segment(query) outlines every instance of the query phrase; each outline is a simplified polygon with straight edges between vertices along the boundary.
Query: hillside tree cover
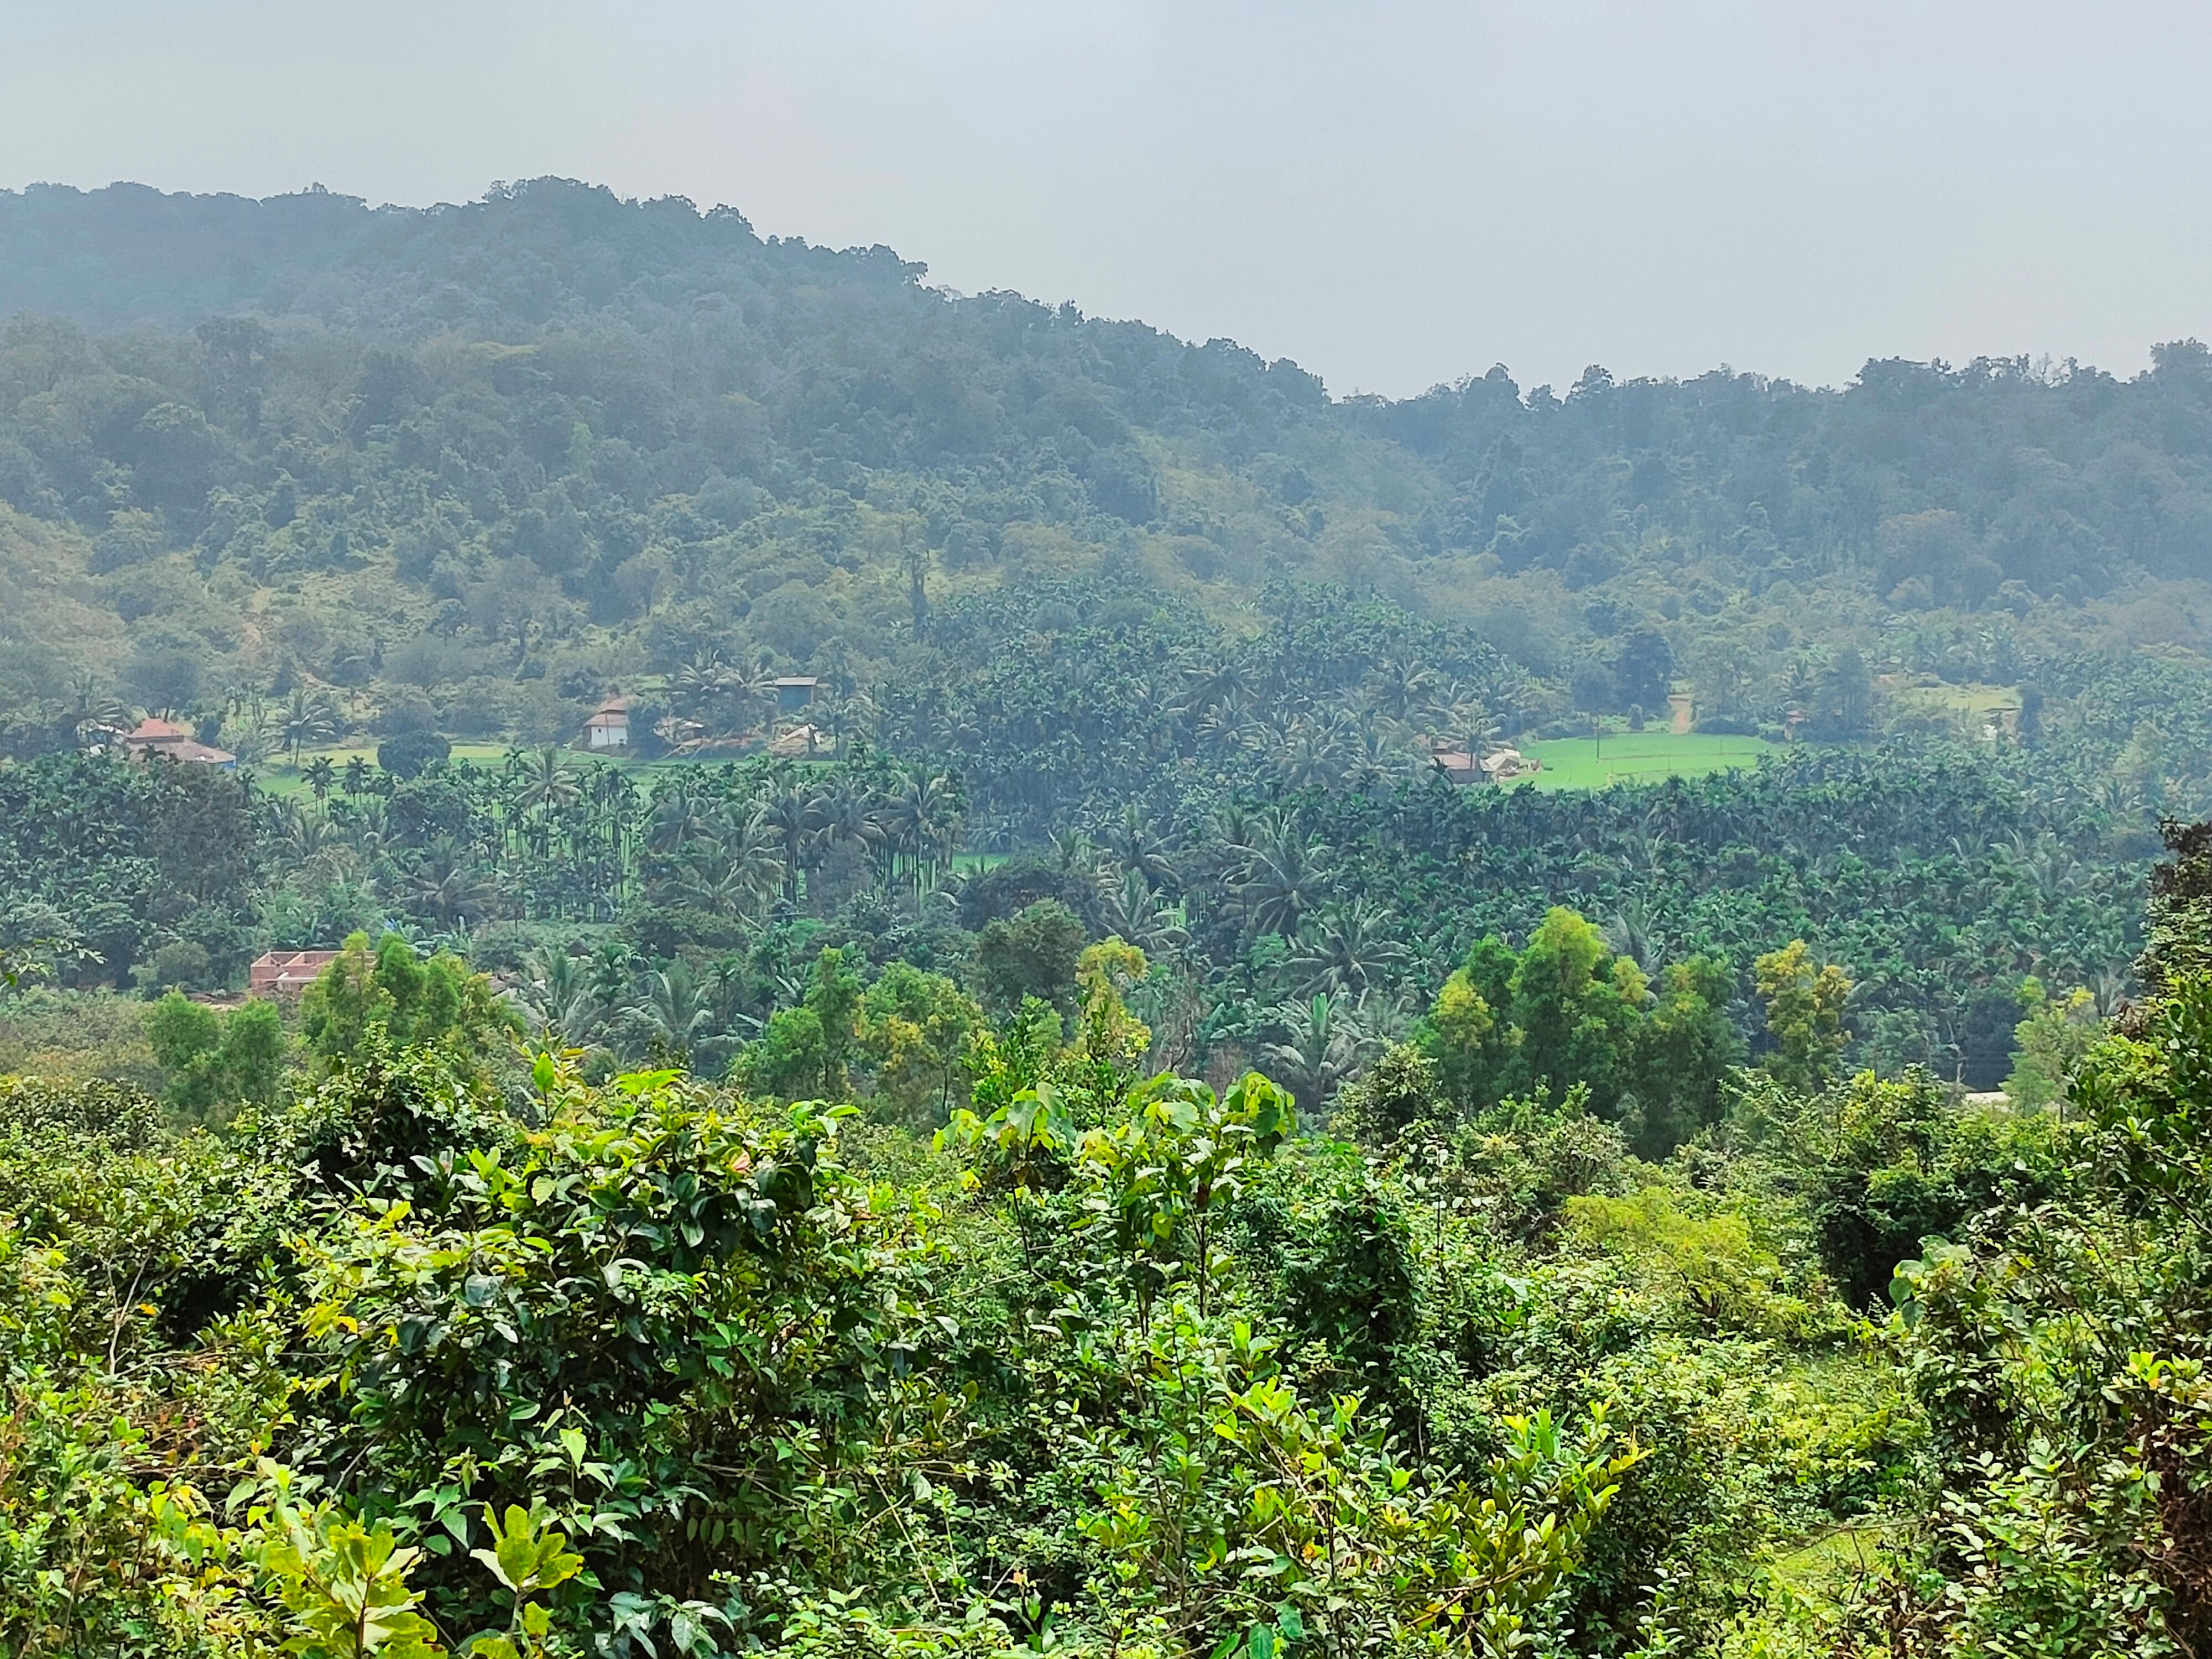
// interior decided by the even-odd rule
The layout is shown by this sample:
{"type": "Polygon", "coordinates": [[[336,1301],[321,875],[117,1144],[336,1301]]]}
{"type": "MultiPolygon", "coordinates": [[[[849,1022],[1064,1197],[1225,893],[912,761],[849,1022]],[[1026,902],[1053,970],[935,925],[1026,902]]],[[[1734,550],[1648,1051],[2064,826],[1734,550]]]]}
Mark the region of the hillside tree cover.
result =
{"type": "MultiPolygon", "coordinates": [[[[1802,1084],[1796,1060],[1729,1074],[1721,1119],[1665,1162],[1642,1160],[1590,1106],[1591,1077],[1499,1100],[1454,1098],[1443,1061],[1401,1046],[1346,1092],[1334,1134],[1304,1130],[1294,1097],[1255,1073],[1222,1090],[1142,1067],[1152,1036],[1121,999],[1149,965],[1121,942],[1085,950],[1073,1029],[1041,1000],[970,1029],[969,1099],[932,1138],[872,1113],[869,1094],[782,1104],[665,1068],[592,1082],[551,1049],[506,1086],[418,1018],[444,970],[356,945],[313,993],[367,1009],[349,1045],[301,1053],[281,1093],[187,1130],[119,1085],[17,1078],[0,1085],[0,1247],[9,1426],[0,1465],[0,1624],[12,1652],[410,1654],[1467,1651],[1483,1654],[2188,1653],[2205,1635],[2204,1507],[2212,1405],[2203,1382],[2203,1044],[2212,982],[2171,954],[2145,975],[2162,989],[2095,1042],[2068,1082],[2074,1113],[1966,1107],[1924,1073],[1802,1084]]],[[[1562,910],[1519,952],[1480,950],[1456,984],[1504,967],[1528,1047],[1563,998],[1613,995],[1629,969],[1562,910]]],[[[805,1011],[859,1042],[867,1003],[826,951],[805,1011]]],[[[2168,908],[2167,939],[2203,948],[2202,896],[2168,908]]],[[[1765,970],[1779,1003],[1799,995],[1786,963],[1765,970]]]]}
{"type": "MultiPolygon", "coordinates": [[[[781,880],[781,915],[842,921],[869,936],[954,884],[957,852],[1014,853],[1048,866],[959,902],[969,933],[1047,896],[1153,951],[1187,950],[1195,1044],[1232,1032],[1249,1059],[1289,1036],[1279,1010],[1379,989],[1403,1006],[1329,1019],[1387,1039],[1484,931],[1522,936],[1554,902],[1729,968],[1739,1014],[1753,1005],[1753,959],[1804,936],[1861,985],[1860,1054],[1997,1083],[2027,980],[2116,1000],[2157,815],[2212,810],[2212,695],[2200,647],[2205,353],[2182,343],[2130,382],[2075,366],[1879,364],[1832,392],[1732,374],[1519,392],[1501,372],[1399,404],[1334,400],[1296,367],[1004,295],[952,296],[883,249],[839,252],[756,236],[740,216],[546,180],[420,212],[314,193],[262,202],[40,187],[0,196],[0,747],[43,766],[155,711],[310,791],[204,838],[240,867],[155,874],[196,834],[110,801],[145,848],[53,847],[56,773],[19,776],[0,818],[15,864],[5,935],[81,939],[116,985],[232,985],[253,951],[403,924],[434,934],[529,922],[490,963],[519,971],[528,951],[627,948],[636,965],[601,1003],[618,1013],[678,958],[696,989],[781,880]],[[1814,762],[1802,788],[1919,792],[1921,823],[1758,805],[1688,873],[1631,805],[1437,810],[1429,752],[1665,717],[1673,694],[1709,729],[1893,744],[1882,760],[1814,762]],[[556,754],[608,695],[629,695],[637,750],[740,750],[781,726],[775,678],[817,678],[803,768],[777,787],[592,769],[556,754]],[[510,757],[450,766],[446,787],[390,794],[471,740],[510,757]],[[1683,874],[1759,899],[1691,916],[1683,874]],[[1470,862],[1489,896],[1435,902],[1470,862]],[[2015,710],[1988,739],[1973,696],[2015,710]],[[866,788],[826,786],[820,744],[866,788]],[[1771,890],[1784,868],[1835,901],[1771,890]]],[[[726,1050],[763,1010],[722,975],[713,1038],[726,1050]]]]}
{"type": "Polygon", "coordinates": [[[1502,368],[1405,400],[1338,399],[1297,366],[1006,295],[954,295],[893,253],[759,238],[740,216],[543,179],[438,210],[35,187],[0,199],[0,1653],[197,1656],[1267,1659],[1357,1654],[2187,1656],[2212,1643],[2204,1180],[2211,979],[2211,677],[2201,623],[2212,555],[2212,355],[2179,341],[2131,380],[2075,364],[1877,362],[1829,391],[1738,374],[1521,389],[1502,368]],[[1576,789],[1460,783],[1444,757],[1674,728],[1765,743],[1743,769],[1576,789]],[[337,951],[296,1005],[237,995],[260,951],[337,951]],[[234,768],[127,752],[148,715],[235,757],[234,768]],[[631,741],[593,750],[584,721],[605,708],[631,741]]]}

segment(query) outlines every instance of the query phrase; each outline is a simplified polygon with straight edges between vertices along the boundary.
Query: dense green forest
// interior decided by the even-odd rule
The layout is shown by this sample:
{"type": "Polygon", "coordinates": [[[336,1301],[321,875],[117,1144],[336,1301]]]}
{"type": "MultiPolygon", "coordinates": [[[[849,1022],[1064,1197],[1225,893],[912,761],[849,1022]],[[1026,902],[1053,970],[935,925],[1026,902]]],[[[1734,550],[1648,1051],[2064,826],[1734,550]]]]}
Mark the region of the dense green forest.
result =
{"type": "Polygon", "coordinates": [[[1207,1045],[1255,1055],[1321,994],[1356,1048],[1394,1037],[1470,939],[1575,902],[1634,950],[1724,960],[1751,1040],[1750,956],[1805,935],[1860,984],[1862,1057],[1995,1086],[2026,980],[2116,1000],[2156,817],[2212,811],[2212,691],[2200,634],[2212,359],[2181,343],[2131,382],[2073,366],[1876,364],[1838,392],[1735,374],[1520,392],[1502,371],[1399,404],[1335,401],[1297,367],[1005,295],[953,296],[890,254],[760,240],[740,216],[543,180],[464,207],[401,211],[319,192],[264,202],[43,188],[0,195],[1,744],[15,756],[4,934],[82,943],[79,981],[234,986],[253,951],[402,925],[428,941],[465,928],[487,968],[609,951],[602,1014],[634,1010],[671,963],[722,985],[710,1014],[726,1048],[767,1006],[816,931],[888,958],[910,933],[968,933],[1050,897],[1103,935],[1171,941],[1207,1045]],[[1441,799],[1430,754],[1665,721],[1674,696],[1699,728],[1797,740],[1778,775],[1573,801],[1441,799]],[[150,800],[57,860],[40,793],[83,787],[67,757],[143,713],[167,713],[258,775],[215,887],[159,868],[186,856],[150,800]],[[550,769],[606,696],[630,696],[635,754],[738,755],[775,735],[778,674],[816,677],[805,768],[550,769]],[[481,757],[393,793],[448,744],[481,757]],[[1021,866],[976,884],[977,854],[1021,866]]]}
{"type": "MultiPolygon", "coordinates": [[[[84,708],[80,690],[229,721],[239,742],[266,739],[239,701],[297,685],[327,690],[346,729],[568,741],[604,693],[651,691],[672,704],[684,668],[714,661],[695,716],[743,731],[742,671],[759,659],[869,699],[855,724],[991,764],[1042,746],[997,682],[1013,652],[1060,681],[1093,655],[1089,629],[1129,629],[1152,670],[1097,720],[1110,746],[1147,741],[1144,708],[1172,701],[1180,670],[1240,651],[1272,614],[1270,584],[1312,583],[1384,599],[1438,628],[1404,665],[1440,676],[1429,701],[1479,707],[1510,732],[1694,691],[1699,719],[1856,734],[1944,706],[1882,693],[1860,670],[2032,692],[2025,714],[2129,757],[2134,782],[2200,799],[2204,777],[2200,617],[2212,520],[2212,358],[2195,342],[2160,347],[2154,370],[2128,382],[2076,365],[1874,363],[1840,392],[1720,371],[1688,382],[1616,382],[1595,367],[1565,394],[1519,389],[1502,369],[1405,402],[1336,401],[1297,367],[1002,295],[949,295],[884,249],[837,252],[756,237],[741,217],[544,180],[465,207],[403,211],[316,193],[258,203],[114,189],[0,193],[0,497],[9,502],[6,709],[19,751],[84,708]],[[2179,696],[2147,732],[2128,714],[2179,696]]],[[[1361,712],[1328,673],[1250,687],[1252,768],[1267,771],[1293,720],[1361,712]]],[[[1041,804],[994,787],[989,804],[1032,821],[1041,804]]],[[[1093,780],[1054,780],[1064,805],[1093,780]]]]}
{"type": "Polygon", "coordinates": [[[2203,1047],[2211,1001],[2212,701],[2212,352],[2181,341],[2129,380],[2075,364],[1877,362],[1832,391],[1735,374],[1522,390],[1502,368],[1405,401],[1335,398],[1297,366],[1002,294],[952,295],[895,253],[760,239],[740,216],[543,179],[434,210],[43,187],[0,194],[0,1652],[30,1655],[2193,1655],[2212,1640],[2203,1047]],[[240,997],[262,951],[338,950],[302,999],[240,997]],[[215,763],[139,753],[157,719],[215,763]]]}
{"type": "MultiPolygon", "coordinates": [[[[1649,977],[1571,908],[1553,908],[1517,947],[1486,936],[1450,975],[1422,1024],[1310,1115],[1312,1074],[1179,1077],[1133,1004],[1152,964],[1126,940],[1053,939],[1037,919],[981,936],[975,990],[903,960],[874,971],[832,946],[719,1084],[696,1053],[599,1079],[457,957],[359,935],[307,990],[293,1033],[267,1001],[225,1013],[171,994],[150,1018],[169,1098],[91,1079],[0,1079],[0,1641],[11,1654],[380,1656],[1196,1654],[2191,1655],[2212,1637],[2212,1386],[2206,1382],[2212,826],[2174,830],[2153,895],[2141,997],[2109,1027],[2063,1006],[2030,1017],[2011,1096],[1964,1102],[1926,1073],[1840,1073],[1850,981],[1797,943],[1754,963],[1771,1050],[1749,1068],[1716,1005],[1727,974],[1698,957],[1649,977]],[[1610,1117],[1631,1085],[1675,1114],[1632,1126],[1610,1117]]],[[[11,983],[54,969],[11,958],[11,983]]]]}

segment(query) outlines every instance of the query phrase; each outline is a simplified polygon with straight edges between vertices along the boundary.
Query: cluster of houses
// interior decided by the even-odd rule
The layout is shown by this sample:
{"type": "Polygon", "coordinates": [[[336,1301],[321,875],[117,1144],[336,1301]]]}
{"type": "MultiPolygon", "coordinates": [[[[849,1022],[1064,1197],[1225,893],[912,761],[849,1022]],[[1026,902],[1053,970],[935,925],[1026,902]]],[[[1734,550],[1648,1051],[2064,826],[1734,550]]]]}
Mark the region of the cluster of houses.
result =
{"type": "Polygon", "coordinates": [[[224,770],[235,769],[237,758],[233,753],[198,742],[192,732],[163,719],[149,718],[121,736],[121,741],[131,759],[142,762],[158,756],[184,763],[210,765],[224,770]]]}
{"type": "MultiPolygon", "coordinates": [[[[635,741],[631,714],[637,700],[627,696],[617,696],[605,701],[586,722],[579,745],[590,752],[613,757],[629,752],[635,741]]],[[[817,677],[793,675],[779,678],[773,683],[779,720],[801,713],[817,701],[820,683],[817,677]]],[[[775,735],[768,746],[776,755],[812,755],[833,745],[829,736],[811,722],[800,722],[775,735]]],[[[670,718],[660,721],[658,733],[678,753],[696,751],[712,743],[706,727],[698,722],[670,718]]]]}
{"type": "MultiPolygon", "coordinates": [[[[246,996],[294,1006],[339,953],[334,949],[268,951],[249,965],[246,996]]],[[[1509,747],[1479,755],[1438,740],[1431,748],[1431,762],[1438,774],[1456,786],[1504,783],[1531,775],[1540,769],[1540,762],[1509,747]]],[[[184,763],[235,767],[235,756],[197,741],[191,733],[165,720],[150,718],[121,738],[134,760],[161,756],[184,763]]],[[[580,745],[594,753],[617,756],[630,749],[632,697],[611,697],[586,720],[580,745]]],[[[779,714],[801,712],[814,702],[819,682],[813,677],[793,676],[775,682],[779,714]]],[[[795,755],[812,753],[829,740],[811,724],[803,722],[785,730],[771,741],[770,752],[795,755]]],[[[683,722],[674,732],[663,732],[679,744],[700,735],[695,723],[683,722]]]]}
{"type": "MultiPolygon", "coordinates": [[[[1477,754],[1440,739],[1432,745],[1431,762],[1436,771],[1454,785],[1505,784],[1540,771],[1541,762],[1510,747],[1477,754]]],[[[149,718],[119,738],[132,759],[143,762],[156,757],[231,770],[238,765],[235,755],[198,741],[192,732],[163,719],[149,718]]],[[[585,722],[579,746],[592,753],[612,757],[627,754],[633,747],[632,711],[636,699],[618,695],[606,700],[585,722]]],[[[812,756],[835,745],[831,738],[811,722],[799,721],[772,737],[768,750],[777,756],[812,756]]],[[[787,676],[774,682],[779,718],[798,714],[814,703],[820,686],[817,676],[787,676]]],[[[707,730],[697,722],[670,719],[660,721],[659,734],[678,752],[696,751],[708,745],[707,730]]]]}
{"type": "MultiPolygon", "coordinates": [[[[276,1002],[289,1009],[296,1007],[308,988],[343,952],[334,948],[270,950],[250,963],[245,992],[191,993],[191,1000],[222,1009],[235,1009],[249,999],[276,1002]]],[[[494,990],[503,993],[511,988],[512,981],[495,974],[490,977],[494,990]]]]}
{"type": "Polygon", "coordinates": [[[232,1012],[251,999],[275,1002],[288,1009],[295,1008],[308,988],[340,952],[334,949],[270,950],[249,964],[246,987],[243,994],[234,991],[188,993],[190,1000],[220,1010],[232,1012]]]}
{"type": "Polygon", "coordinates": [[[334,950],[293,950],[266,951],[248,967],[247,996],[289,1004],[297,1002],[307,988],[340,953],[334,950]]]}
{"type": "MultiPolygon", "coordinates": [[[[163,719],[150,717],[127,732],[117,731],[110,734],[136,762],[161,757],[229,770],[237,768],[237,756],[199,741],[191,731],[163,719]]],[[[633,746],[631,713],[636,700],[625,695],[609,698],[586,720],[579,746],[593,753],[612,757],[628,753],[633,746]]],[[[769,743],[770,752],[781,755],[812,755],[834,745],[829,735],[810,722],[799,722],[778,733],[769,743]]],[[[787,675],[774,682],[779,718],[801,713],[816,701],[819,687],[818,677],[787,675]]],[[[696,722],[670,720],[661,722],[662,735],[678,750],[698,745],[707,740],[707,730],[696,722]]]]}
{"type": "Polygon", "coordinates": [[[1540,769],[1540,761],[1511,748],[1501,748],[1480,756],[1440,742],[1432,747],[1431,761],[1435,769],[1449,781],[1458,786],[1505,783],[1534,775],[1540,769]]]}

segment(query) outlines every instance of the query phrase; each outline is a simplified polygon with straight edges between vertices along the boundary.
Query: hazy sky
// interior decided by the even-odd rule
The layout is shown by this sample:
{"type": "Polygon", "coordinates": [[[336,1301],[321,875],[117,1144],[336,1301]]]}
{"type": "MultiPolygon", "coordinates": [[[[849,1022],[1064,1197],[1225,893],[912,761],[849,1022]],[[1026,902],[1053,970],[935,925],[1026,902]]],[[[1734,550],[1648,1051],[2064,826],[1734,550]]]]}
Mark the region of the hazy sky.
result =
{"type": "Polygon", "coordinates": [[[1718,363],[1831,383],[1871,356],[2049,355],[2134,370],[2153,341],[2212,331],[2212,8],[2181,3],[1853,3],[1853,0],[1308,3],[784,0],[779,4],[381,0],[0,0],[0,185],[135,179],[165,188],[269,194],[315,182],[381,202],[465,199],[495,180],[556,173],[740,208],[763,233],[893,246],[961,290],[1000,287],[1298,359],[1340,392],[1404,393],[1504,361],[1523,383],[1567,383],[1591,362],[1625,375],[1692,373],[1718,363]]]}

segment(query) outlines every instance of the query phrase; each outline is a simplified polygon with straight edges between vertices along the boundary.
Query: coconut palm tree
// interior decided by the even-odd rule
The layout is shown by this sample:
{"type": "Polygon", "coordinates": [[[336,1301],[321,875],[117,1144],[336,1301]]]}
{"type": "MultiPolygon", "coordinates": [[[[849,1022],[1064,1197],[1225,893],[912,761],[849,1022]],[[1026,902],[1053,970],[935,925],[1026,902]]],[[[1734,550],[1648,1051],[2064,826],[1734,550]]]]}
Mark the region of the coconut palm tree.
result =
{"type": "Polygon", "coordinates": [[[880,739],[884,725],[884,712],[866,690],[856,689],[828,701],[816,722],[829,730],[838,752],[845,752],[850,748],[849,738],[855,732],[867,732],[880,739]]]}
{"type": "Polygon", "coordinates": [[[762,804],[763,823],[775,834],[781,849],[785,900],[787,904],[797,905],[802,860],[811,837],[821,823],[817,791],[808,784],[793,779],[777,789],[762,804]]]}
{"type": "Polygon", "coordinates": [[[1403,969],[1410,957],[1407,950],[1389,934],[1389,916],[1382,907],[1363,899],[1348,907],[1334,906],[1322,914],[1316,925],[1300,935],[1290,966],[1300,976],[1299,991],[1302,997],[1323,993],[1358,994],[1403,969]]]}
{"type": "Polygon", "coordinates": [[[515,792],[513,803],[518,811],[526,814],[534,812],[549,820],[574,805],[581,797],[583,786],[573,762],[556,747],[550,744],[521,757],[513,771],[515,792]]]}
{"type": "Polygon", "coordinates": [[[1616,955],[1627,957],[1649,977],[1656,974],[1664,954],[1656,937],[1654,919],[1642,897],[1632,896],[1624,901],[1602,928],[1607,945],[1616,955]]]}
{"type": "Polygon", "coordinates": [[[1139,802],[1127,802],[1106,838],[1105,848],[1115,867],[1136,875],[1147,889],[1172,890],[1179,885],[1176,847],[1171,835],[1155,820],[1147,817],[1139,802]]]}
{"type": "Polygon", "coordinates": [[[776,682],[780,672],[765,652],[756,647],[739,660],[736,676],[734,721],[740,730],[770,725],[779,708],[776,682]]]}
{"type": "Polygon", "coordinates": [[[441,836],[431,842],[402,878],[409,908],[452,927],[465,927],[471,917],[481,921],[493,915],[497,907],[495,891],[478,869],[468,850],[451,836],[441,836]]]}
{"type": "Polygon", "coordinates": [[[1242,707],[1226,703],[1205,714],[1196,724],[1194,734],[1199,750],[1225,760],[1250,750],[1262,749],[1267,742],[1267,728],[1242,707]]]}
{"type": "Polygon", "coordinates": [[[688,901],[709,914],[729,918],[745,918],[772,900],[782,885],[784,871],[777,837],[763,809],[757,806],[736,823],[724,823],[717,834],[699,838],[678,877],[678,887],[688,901]]]}
{"type": "Polygon", "coordinates": [[[592,1047],[606,1023],[606,1004],[599,987],[593,983],[589,957],[563,951],[533,951],[525,961],[523,981],[516,994],[530,1020],[564,1045],[582,1048],[592,1047]]]}
{"type": "Polygon", "coordinates": [[[1215,713],[1226,709],[1240,714],[1248,710],[1252,701],[1252,688],[1243,666],[1233,659],[1224,661],[1195,665],[1185,670],[1174,711],[1187,726],[1195,729],[1215,713]]]}
{"type": "Polygon", "coordinates": [[[296,767],[301,750],[307,746],[329,740],[337,734],[337,709],[328,693],[296,686],[273,715],[274,735],[296,767]]]}
{"type": "Polygon", "coordinates": [[[1474,699],[1460,683],[1454,682],[1452,699],[1438,713],[1445,740],[1478,761],[1498,742],[1502,728],[1484,703],[1474,699]]]}
{"type": "Polygon", "coordinates": [[[1180,911],[1170,907],[1134,867],[1116,872],[1108,864],[1099,869],[1100,896],[1097,909],[1104,931],[1156,957],[1182,948],[1188,943],[1188,932],[1180,911]]]}
{"type": "Polygon", "coordinates": [[[120,729],[131,724],[131,710],[122,701],[105,688],[97,674],[90,669],[81,669],[70,675],[63,718],[68,727],[81,737],[88,729],[97,727],[120,729]]]}
{"type": "Polygon", "coordinates": [[[710,832],[714,811],[713,801],[688,770],[672,785],[656,792],[647,821],[646,844],[653,854],[672,857],[681,855],[694,839],[710,832]]]}
{"type": "Polygon", "coordinates": [[[1285,1003],[1273,1011],[1272,1024],[1282,1035],[1282,1041],[1267,1042],[1264,1050],[1279,1080],[1293,1091],[1304,1109],[1319,1111],[1365,1059],[1372,1042],[1352,1018],[1346,1000],[1322,992],[1304,1001],[1285,1003]]]}
{"type": "Polygon", "coordinates": [[[1337,709],[1322,713],[1295,715],[1285,728],[1276,752],[1278,768],[1292,788],[1316,787],[1332,789],[1339,786],[1348,766],[1359,753],[1356,726],[1349,715],[1337,709]]]}
{"type": "Polygon", "coordinates": [[[1352,998],[1346,1014],[1366,1042],[1368,1055],[1383,1047],[1402,1040],[1421,1011],[1418,998],[1402,983],[1393,988],[1378,982],[1367,987],[1352,998]]]}
{"type": "Polygon", "coordinates": [[[628,945],[611,940],[599,946],[590,957],[587,971],[590,982],[603,1002],[611,1008],[623,1000],[630,988],[635,962],[635,954],[628,945]]]}
{"type": "Polygon", "coordinates": [[[1417,754],[1408,747],[1401,731],[1395,737],[1373,726],[1356,726],[1344,760],[1340,785],[1347,790],[1370,794],[1382,793],[1399,779],[1423,777],[1430,764],[1430,756],[1425,751],[1417,754]]]}
{"type": "Polygon", "coordinates": [[[277,805],[277,824],[286,858],[296,866],[307,866],[329,851],[338,841],[329,820],[319,814],[305,810],[297,800],[281,800],[277,805]]]}
{"type": "Polygon", "coordinates": [[[1437,672],[1407,659],[1393,655],[1382,658],[1363,680],[1363,688],[1377,710],[1401,724],[1417,725],[1425,718],[1443,684],[1437,672]]]}
{"type": "Polygon", "coordinates": [[[670,676],[669,689],[672,701],[678,714],[713,731],[722,726],[746,682],[739,670],[724,659],[718,650],[709,648],[696,653],[670,676]]]}
{"type": "Polygon", "coordinates": [[[647,975],[643,998],[626,1012],[624,1023],[652,1056],[688,1069],[707,1065],[713,1052],[723,1045],[710,998],[685,963],[679,960],[647,975]]]}
{"type": "Polygon", "coordinates": [[[878,802],[871,791],[849,775],[839,775],[818,796],[815,805],[813,836],[818,860],[825,860],[839,848],[853,848],[872,862],[876,849],[884,843],[884,828],[878,814],[878,802]]]}
{"type": "Polygon", "coordinates": [[[1084,828],[1078,826],[1053,831],[1048,835],[1047,844],[1050,850],[1050,862],[1059,869],[1073,872],[1094,868],[1098,860],[1100,849],[1084,828]]]}
{"type": "Polygon", "coordinates": [[[1320,905],[1329,892],[1326,848],[1310,844],[1297,826],[1277,813],[1262,817],[1250,842],[1229,848],[1233,861],[1228,880],[1229,890],[1245,915],[1248,934],[1277,933],[1286,938],[1295,938],[1304,918],[1320,905]]]}
{"type": "Polygon", "coordinates": [[[950,777],[943,774],[926,775],[919,772],[904,775],[878,802],[878,817],[885,846],[890,852],[896,874],[902,859],[911,890],[918,897],[957,830],[957,797],[950,777]]]}

